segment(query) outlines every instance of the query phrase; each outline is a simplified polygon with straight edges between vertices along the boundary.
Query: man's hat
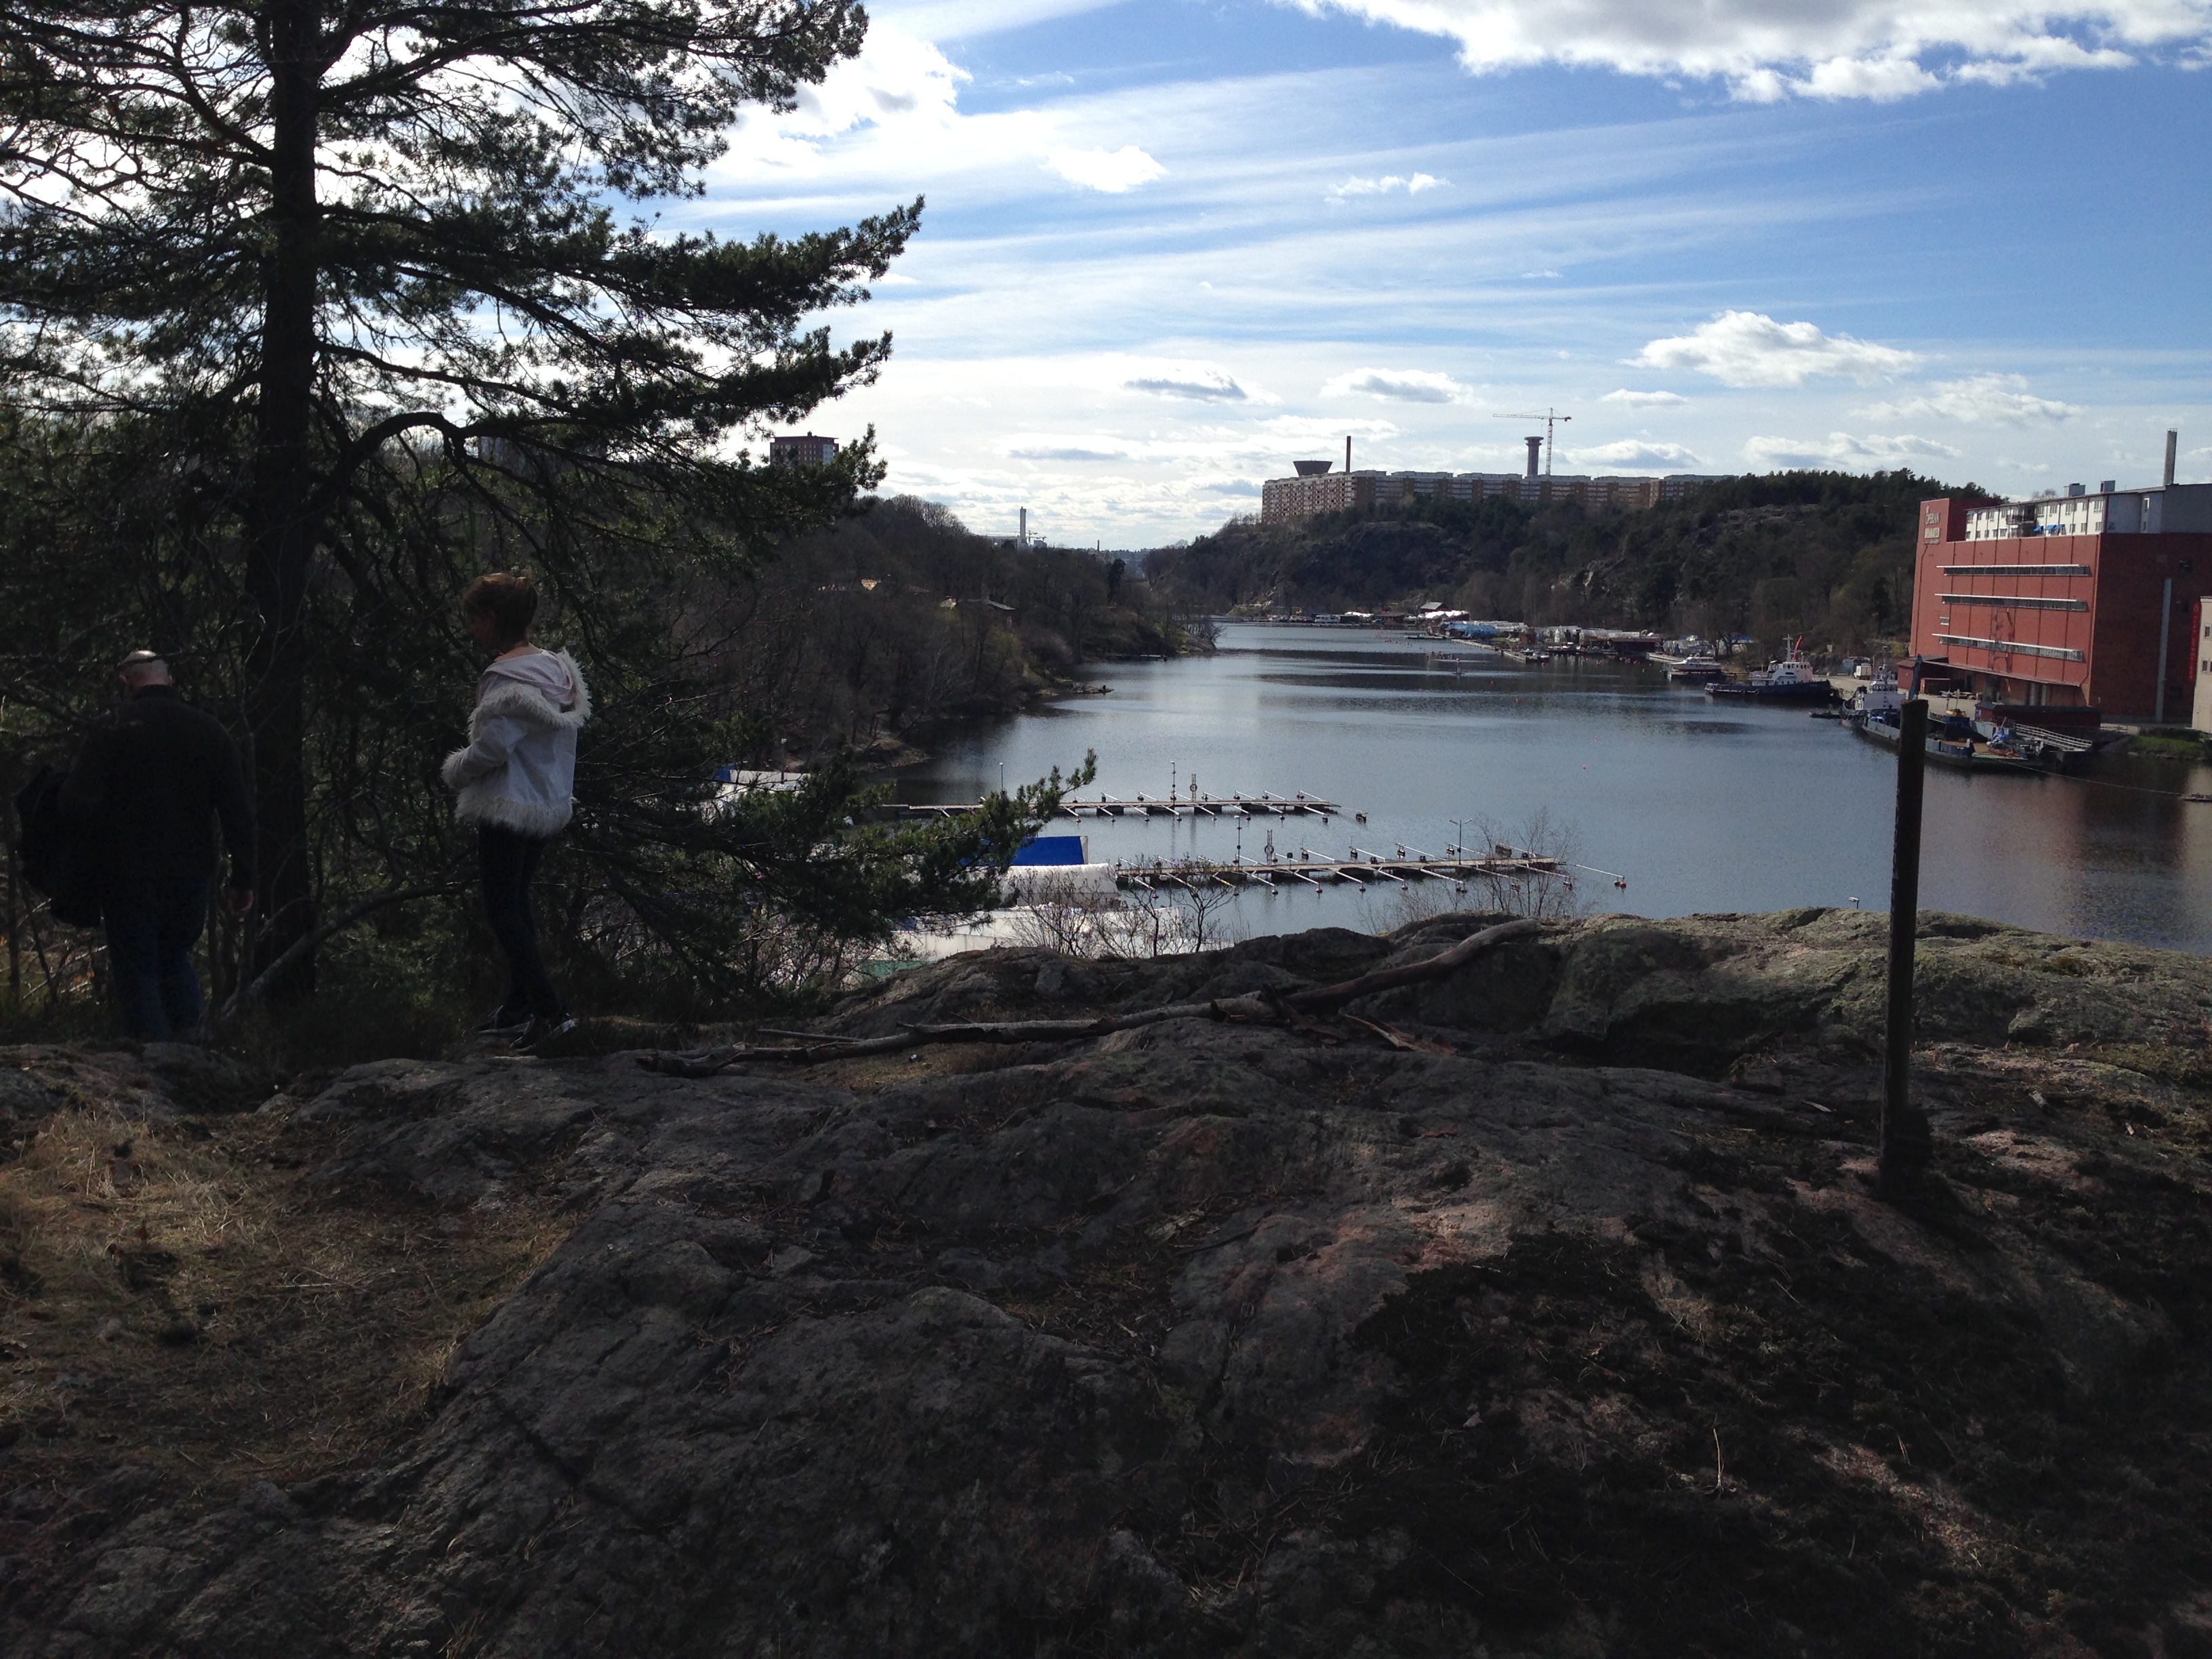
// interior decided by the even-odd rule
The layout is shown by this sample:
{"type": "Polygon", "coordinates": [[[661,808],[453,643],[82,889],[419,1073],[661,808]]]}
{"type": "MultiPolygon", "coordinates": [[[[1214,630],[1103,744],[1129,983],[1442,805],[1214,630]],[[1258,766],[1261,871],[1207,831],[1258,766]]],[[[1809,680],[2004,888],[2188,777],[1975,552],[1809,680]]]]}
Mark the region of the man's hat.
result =
{"type": "Polygon", "coordinates": [[[117,665],[117,673],[127,676],[143,671],[167,672],[166,662],[159,653],[149,649],[142,649],[131,651],[117,665]]]}

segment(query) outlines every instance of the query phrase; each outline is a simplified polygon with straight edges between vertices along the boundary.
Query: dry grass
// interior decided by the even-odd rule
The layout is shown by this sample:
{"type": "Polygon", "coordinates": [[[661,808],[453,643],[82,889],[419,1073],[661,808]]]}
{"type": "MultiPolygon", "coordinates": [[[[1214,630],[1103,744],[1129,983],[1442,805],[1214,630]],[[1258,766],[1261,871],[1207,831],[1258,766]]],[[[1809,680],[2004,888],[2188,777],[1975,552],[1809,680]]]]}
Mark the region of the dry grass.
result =
{"type": "Polygon", "coordinates": [[[310,1179],[332,1144],[294,1127],[286,1112],[157,1124],[79,1106],[45,1121],[17,1162],[0,1167],[0,1498],[36,1484],[67,1492],[126,1461],[151,1464],[167,1496],[212,1498],[256,1478],[294,1480],[367,1462],[433,1407],[452,1348],[550,1252],[574,1223],[547,1200],[524,1194],[489,1207],[441,1212],[384,1194],[334,1194],[310,1179]]]}

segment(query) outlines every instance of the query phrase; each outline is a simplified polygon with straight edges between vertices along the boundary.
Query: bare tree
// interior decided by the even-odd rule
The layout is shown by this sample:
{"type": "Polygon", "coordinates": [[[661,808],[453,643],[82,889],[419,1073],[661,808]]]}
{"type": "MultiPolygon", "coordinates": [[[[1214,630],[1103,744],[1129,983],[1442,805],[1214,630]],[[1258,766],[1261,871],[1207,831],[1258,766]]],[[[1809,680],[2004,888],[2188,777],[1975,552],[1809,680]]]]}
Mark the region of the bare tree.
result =
{"type": "Polygon", "coordinates": [[[1511,832],[1488,818],[1470,822],[1467,855],[1484,860],[1486,870],[1459,879],[1407,883],[1397,888],[1387,912],[1379,918],[1370,911],[1367,918],[1375,931],[1384,933],[1437,915],[1462,911],[1498,913],[1542,920],[1587,915],[1595,908],[1588,889],[1591,872],[1577,864],[1577,837],[1572,826],[1553,822],[1546,808],[1539,808],[1511,832]]]}
{"type": "Polygon", "coordinates": [[[1052,950],[1065,956],[1096,959],[1145,959],[1194,952],[1227,943],[1228,922],[1237,894],[1215,866],[1196,861],[1160,866],[1136,876],[1125,893],[1108,893],[1089,884],[1041,882],[1026,887],[1023,902],[1007,913],[1011,930],[1017,943],[1052,950]]]}

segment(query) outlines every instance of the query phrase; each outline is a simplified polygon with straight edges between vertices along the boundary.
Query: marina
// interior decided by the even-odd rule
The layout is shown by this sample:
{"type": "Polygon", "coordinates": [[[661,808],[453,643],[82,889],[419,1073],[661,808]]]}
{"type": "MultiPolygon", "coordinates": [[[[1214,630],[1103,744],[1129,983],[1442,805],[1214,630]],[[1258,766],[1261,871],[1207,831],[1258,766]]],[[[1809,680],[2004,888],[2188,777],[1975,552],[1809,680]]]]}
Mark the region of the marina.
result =
{"type": "MultiPolygon", "coordinates": [[[[1266,831],[1274,830],[1278,869],[1301,839],[1320,864],[1353,866],[1349,878],[1237,879],[1229,926],[1255,933],[1332,925],[1372,930],[1416,906],[1488,902],[1474,879],[1464,899],[1437,879],[1391,880],[1345,854],[1351,842],[1397,867],[1396,846],[1433,853],[1501,842],[1620,872],[1628,887],[1577,871],[1576,902],[1654,915],[1886,903],[1893,750],[1807,717],[1808,704],[1707,697],[1696,685],[1668,683],[1666,665],[1565,656],[1540,667],[1514,662],[1473,641],[1412,642],[1367,630],[1230,623],[1214,655],[1116,667],[1114,696],[1073,700],[945,733],[929,761],[890,777],[900,802],[955,811],[1007,781],[1028,781],[1097,751],[1099,781],[1081,793],[1092,854],[1109,872],[1182,861],[1267,870],[1266,831]],[[1211,800],[1255,802],[1263,791],[1334,806],[1327,847],[1318,845],[1322,816],[1193,812],[1185,794],[1194,770],[1211,800]],[[1100,795],[1135,805],[1163,811],[1091,816],[1100,795]],[[1177,763],[1177,811],[1167,811],[1170,759],[1177,763]]],[[[2079,935],[2212,951],[2212,812],[2186,797],[2212,792],[2212,767],[2099,752],[2065,773],[1929,769],[1923,905],[2079,935]]]]}

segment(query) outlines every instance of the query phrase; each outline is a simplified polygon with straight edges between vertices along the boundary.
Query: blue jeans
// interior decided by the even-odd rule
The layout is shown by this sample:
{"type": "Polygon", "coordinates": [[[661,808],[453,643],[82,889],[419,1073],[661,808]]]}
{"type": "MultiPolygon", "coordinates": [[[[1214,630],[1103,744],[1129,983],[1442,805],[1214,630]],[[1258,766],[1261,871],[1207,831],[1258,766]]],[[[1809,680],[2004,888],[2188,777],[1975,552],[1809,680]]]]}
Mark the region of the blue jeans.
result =
{"type": "Polygon", "coordinates": [[[538,930],[530,901],[530,888],[549,841],[492,824],[479,825],[479,866],[487,921],[510,963],[510,984],[503,1006],[507,1012],[557,1020],[566,1017],[566,1010],[549,976],[539,945],[538,930]]]}
{"type": "Polygon", "coordinates": [[[204,927],[210,896],[209,878],[112,878],[104,892],[103,907],[111,969],[128,1035],[143,1041],[166,1041],[195,1032],[203,1022],[204,1003],[190,953],[204,927]]]}

